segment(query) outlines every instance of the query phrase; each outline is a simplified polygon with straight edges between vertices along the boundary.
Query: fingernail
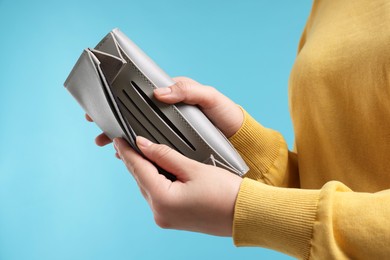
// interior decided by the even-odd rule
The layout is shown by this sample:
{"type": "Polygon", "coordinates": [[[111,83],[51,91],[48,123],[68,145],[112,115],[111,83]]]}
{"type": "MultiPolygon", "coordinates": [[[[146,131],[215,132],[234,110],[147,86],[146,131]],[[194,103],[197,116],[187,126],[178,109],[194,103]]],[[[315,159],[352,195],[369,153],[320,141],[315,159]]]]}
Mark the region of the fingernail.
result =
{"type": "Polygon", "coordinates": [[[158,88],[154,90],[155,93],[159,95],[167,95],[171,93],[172,91],[170,87],[165,87],[163,88],[158,88]]]}
{"type": "Polygon", "coordinates": [[[137,136],[136,141],[138,146],[147,147],[151,145],[152,143],[152,142],[145,138],[141,136],[137,136]]]}

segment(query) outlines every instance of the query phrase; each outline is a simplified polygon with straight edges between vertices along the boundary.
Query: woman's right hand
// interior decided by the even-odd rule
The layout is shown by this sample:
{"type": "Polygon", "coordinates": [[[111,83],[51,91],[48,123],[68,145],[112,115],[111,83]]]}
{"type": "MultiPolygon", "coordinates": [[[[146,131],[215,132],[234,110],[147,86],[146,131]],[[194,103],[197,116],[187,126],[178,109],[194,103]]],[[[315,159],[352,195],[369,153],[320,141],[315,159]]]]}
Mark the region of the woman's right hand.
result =
{"type": "MultiPolygon", "coordinates": [[[[244,117],[242,112],[238,105],[218,91],[214,88],[209,86],[205,86],[189,78],[183,77],[175,77],[176,84],[169,87],[155,89],[154,94],[155,98],[165,103],[172,104],[180,102],[193,105],[197,105],[201,110],[224,135],[228,138],[238,131],[242,124],[244,117]]],[[[96,137],[95,141],[97,145],[102,146],[113,142],[103,133],[96,137]]],[[[94,121],[87,114],[86,116],[87,120],[91,122],[94,121]]]]}
{"type": "Polygon", "coordinates": [[[172,104],[180,102],[193,105],[197,105],[202,111],[212,122],[215,126],[221,130],[224,135],[228,138],[237,132],[241,126],[244,118],[243,113],[238,105],[214,88],[209,86],[205,86],[189,78],[183,77],[177,77],[173,79],[177,83],[167,88],[161,88],[155,89],[154,94],[157,99],[165,103],[172,104]]]}

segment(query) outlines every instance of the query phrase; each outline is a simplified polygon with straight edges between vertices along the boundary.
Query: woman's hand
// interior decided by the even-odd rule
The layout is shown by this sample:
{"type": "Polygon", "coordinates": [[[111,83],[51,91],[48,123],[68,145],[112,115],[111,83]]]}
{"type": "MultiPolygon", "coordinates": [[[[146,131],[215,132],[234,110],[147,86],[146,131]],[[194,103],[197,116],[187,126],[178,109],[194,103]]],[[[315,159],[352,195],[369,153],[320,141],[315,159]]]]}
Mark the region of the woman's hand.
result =
{"type": "Polygon", "coordinates": [[[222,236],[231,236],[234,207],[240,184],[242,179],[234,174],[220,168],[200,163],[186,157],[164,145],[155,144],[142,137],[137,137],[136,141],[139,148],[148,159],[176,176],[177,180],[173,182],[167,179],[157,171],[153,164],[138,154],[121,138],[114,139],[114,147],[128,169],[133,175],[143,195],[149,204],[153,212],[155,221],[162,228],[176,229],[193,231],[222,236]]]}
{"type": "MultiPolygon", "coordinates": [[[[179,229],[199,232],[222,236],[231,236],[235,202],[241,181],[240,177],[220,168],[200,163],[186,157],[164,145],[155,144],[144,138],[137,137],[137,145],[147,159],[143,158],[131,148],[125,140],[117,137],[114,141],[114,145],[117,152],[116,156],[122,160],[133,175],[143,195],[152,209],[156,224],[163,228],[179,229]],[[177,180],[173,182],[162,176],[151,162],[155,163],[162,168],[176,176],[177,180]]],[[[240,108],[232,101],[212,87],[204,86],[189,78],[180,77],[174,79],[177,83],[172,86],[155,90],[154,95],[160,101],[171,104],[182,102],[198,106],[213,123],[229,138],[240,128],[243,121],[243,114],[240,108]]],[[[95,140],[97,145],[104,146],[112,141],[104,134],[100,134],[95,140]]],[[[93,121],[87,114],[87,121],[93,121]]]]}
{"type": "MultiPolygon", "coordinates": [[[[193,105],[198,105],[202,111],[225,136],[229,138],[235,133],[236,133],[241,126],[243,121],[243,114],[240,108],[234,102],[212,87],[205,86],[189,78],[183,77],[177,77],[173,80],[177,82],[172,86],[165,88],[159,88],[154,91],[155,98],[163,102],[170,104],[181,102],[193,105]]],[[[105,134],[101,134],[95,138],[96,145],[103,146],[112,142],[105,134]]],[[[92,120],[87,114],[86,117],[88,121],[92,122],[92,120]]]]}
{"type": "Polygon", "coordinates": [[[171,87],[155,89],[154,94],[157,99],[163,102],[170,104],[181,102],[193,105],[198,105],[204,114],[212,121],[215,126],[221,130],[224,135],[228,138],[238,131],[242,124],[243,120],[243,114],[240,108],[234,102],[212,87],[203,85],[189,78],[183,77],[177,77],[173,79],[177,82],[171,87]]]}

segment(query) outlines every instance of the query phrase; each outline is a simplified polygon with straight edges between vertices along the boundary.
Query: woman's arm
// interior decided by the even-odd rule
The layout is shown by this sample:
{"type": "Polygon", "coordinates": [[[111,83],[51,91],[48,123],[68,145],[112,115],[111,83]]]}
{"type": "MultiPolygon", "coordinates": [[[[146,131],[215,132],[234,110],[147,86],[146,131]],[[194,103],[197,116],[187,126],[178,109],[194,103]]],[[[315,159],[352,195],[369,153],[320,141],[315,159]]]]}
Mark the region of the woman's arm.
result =
{"type": "Polygon", "coordinates": [[[310,190],[272,187],[249,179],[244,179],[241,185],[235,208],[233,235],[236,246],[258,246],[270,248],[303,259],[386,259],[390,254],[390,190],[374,193],[366,193],[354,192],[340,182],[332,181],[327,183],[319,190],[310,190]]]}
{"type": "Polygon", "coordinates": [[[243,110],[244,116],[244,120],[241,128],[231,137],[229,139],[234,146],[246,162],[250,169],[248,173],[244,176],[273,186],[284,187],[299,187],[299,174],[298,170],[297,157],[296,153],[288,150],[287,144],[281,134],[274,130],[266,128],[251,117],[247,112],[243,110]]]}

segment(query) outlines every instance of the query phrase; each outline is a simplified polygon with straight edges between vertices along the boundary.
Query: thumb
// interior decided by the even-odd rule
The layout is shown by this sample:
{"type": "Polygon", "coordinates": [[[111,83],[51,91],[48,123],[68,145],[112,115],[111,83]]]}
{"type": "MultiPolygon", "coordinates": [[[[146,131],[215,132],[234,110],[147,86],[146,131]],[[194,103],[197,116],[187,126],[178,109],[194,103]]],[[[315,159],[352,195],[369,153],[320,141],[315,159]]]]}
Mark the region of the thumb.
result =
{"type": "Polygon", "coordinates": [[[170,87],[160,88],[155,89],[154,92],[155,97],[161,101],[170,104],[181,102],[192,105],[197,105],[205,109],[209,109],[213,107],[217,104],[218,99],[221,99],[223,95],[222,95],[212,87],[202,85],[196,81],[186,78],[176,78],[176,83],[170,87]]]}
{"type": "Polygon", "coordinates": [[[183,181],[188,181],[191,177],[191,173],[196,172],[199,167],[200,163],[184,156],[166,145],[152,143],[152,142],[145,138],[137,135],[136,142],[138,147],[147,158],[165,170],[171,173],[176,176],[178,180],[183,181]]]}

